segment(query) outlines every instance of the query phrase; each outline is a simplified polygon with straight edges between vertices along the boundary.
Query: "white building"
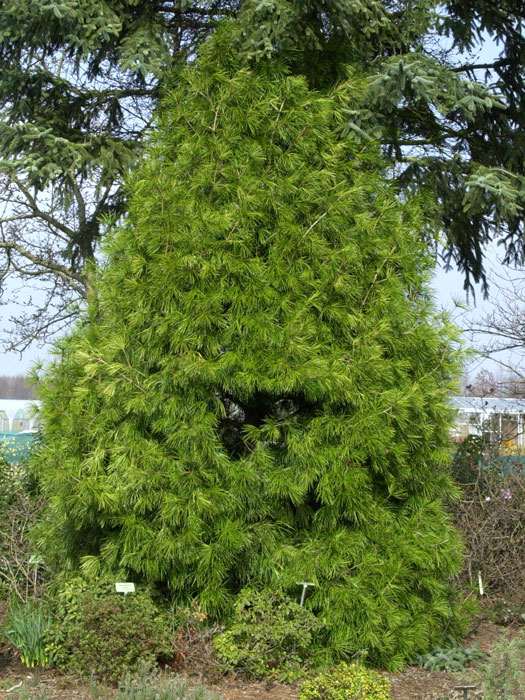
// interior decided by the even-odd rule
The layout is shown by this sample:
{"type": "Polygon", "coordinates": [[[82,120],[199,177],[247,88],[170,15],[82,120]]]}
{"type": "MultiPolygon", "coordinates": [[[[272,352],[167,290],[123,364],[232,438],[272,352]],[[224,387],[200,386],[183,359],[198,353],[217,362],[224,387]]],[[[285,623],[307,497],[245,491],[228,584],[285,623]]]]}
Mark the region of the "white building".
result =
{"type": "Polygon", "coordinates": [[[39,423],[38,413],[39,405],[39,401],[23,400],[0,399],[0,432],[20,432],[28,430],[37,430],[39,423]]]}
{"type": "Polygon", "coordinates": [[[509,447],[520,447],[525,446],[523,431],[525,427],[525,399],[453,396],[452,403],[458,412],[452,436],[454,440],[460,441],[471,435],[483,436],[509,447]]]}

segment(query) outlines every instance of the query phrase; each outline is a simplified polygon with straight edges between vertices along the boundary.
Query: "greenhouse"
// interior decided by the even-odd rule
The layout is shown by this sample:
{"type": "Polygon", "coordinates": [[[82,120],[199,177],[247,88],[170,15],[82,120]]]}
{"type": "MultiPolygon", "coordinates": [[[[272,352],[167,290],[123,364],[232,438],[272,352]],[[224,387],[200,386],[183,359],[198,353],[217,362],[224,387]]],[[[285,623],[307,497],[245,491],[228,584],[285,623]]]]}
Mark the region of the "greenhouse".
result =
{"type": "Polygon", "coordinates": [[[507,398],[495,398],[454,396],[452,400],[453,405],[458,411],[452,435],[453,439],[459,442],[471,435],[485,437],[491,441],[500,443],[507,447],[524,447],[523,429],[525,425],[525,399],[507,398]]]}
{"type": "Polygon", "coordinates": [[[35,401],[4,399],[0,399],[0,431],[5,432],[13,432],[18,433],[24,431],[36,431],[39,425],[38,410],[38,406],[39,402],[35,401]]]}
{"type": "Polygon", "coordinates": [[[0,450],[9,463],[19,463],[26,457],[29,451],[30,445],[39,426],[38,407],[38,401],[12,400],[2,399],[0,403],[0,450]]]}

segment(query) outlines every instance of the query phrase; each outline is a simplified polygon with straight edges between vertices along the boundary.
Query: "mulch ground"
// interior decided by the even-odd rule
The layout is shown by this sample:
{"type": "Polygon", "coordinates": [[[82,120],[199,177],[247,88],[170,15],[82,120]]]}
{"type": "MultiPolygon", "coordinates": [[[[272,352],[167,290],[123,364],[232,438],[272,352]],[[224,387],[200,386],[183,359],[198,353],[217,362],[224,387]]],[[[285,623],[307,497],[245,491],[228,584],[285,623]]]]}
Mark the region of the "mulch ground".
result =
{"type": "MultiPolygon", "coordinates": [[[[12,649],[5,647],[0,650],[0,699],[17,700],[19,696],[38,700],[39,696],[49,700],[110,700],[118,695],[116,690],[83,682],[77,678],[48,669],[28,669],[20,663],[12,649]]],[[[391,680],[391,692],[393,700],[437,700],[441,698],[460,699],[462,693],[454,690],[455,686],[473,683],[473,673],[469,671],[458,673],[432,672],[416,667],[410,667],[398,674],[384,673],[391,680]]],[[[215,682],[206,684],[223,700],[298,700],[298,687],[273,683],[259,683],[230,678],[222,678],[215,682]]],[[[489,653],[497,642],[524,633],[523,628],[515,627],[505,628],[483,619],[464,642],[465,646],[477,645],[480,650],[489,653]]],[[[468,697],[475,700],[479,693],[474,692],[468,697]]],[[[196,683],[201,681],[195,677],[196,683]]]]}

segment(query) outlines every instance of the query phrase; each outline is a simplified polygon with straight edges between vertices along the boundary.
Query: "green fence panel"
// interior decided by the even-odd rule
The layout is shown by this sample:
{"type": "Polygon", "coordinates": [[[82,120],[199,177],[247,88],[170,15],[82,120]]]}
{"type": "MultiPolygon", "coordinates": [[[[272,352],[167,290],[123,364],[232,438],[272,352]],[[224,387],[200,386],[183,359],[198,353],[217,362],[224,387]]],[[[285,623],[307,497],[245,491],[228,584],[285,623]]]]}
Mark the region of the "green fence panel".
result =
{"type": "Polygon", "coordinates": [[[18,463],[24,460],[29,454],[31,443],[35,436],[35,433],[18,433],[14,432],[0,431],[0,451],[6,456],[7,460],[10,464],[14,463],[18,463]]]}
{"type": "Polygon", "coordinates": [[[506,456],[499,455],[491,458],[488,466],[493,469],[497,469],[502,475],[510,475],[525,474],[525,456],[511,455],[504,455],[506,456]]]}

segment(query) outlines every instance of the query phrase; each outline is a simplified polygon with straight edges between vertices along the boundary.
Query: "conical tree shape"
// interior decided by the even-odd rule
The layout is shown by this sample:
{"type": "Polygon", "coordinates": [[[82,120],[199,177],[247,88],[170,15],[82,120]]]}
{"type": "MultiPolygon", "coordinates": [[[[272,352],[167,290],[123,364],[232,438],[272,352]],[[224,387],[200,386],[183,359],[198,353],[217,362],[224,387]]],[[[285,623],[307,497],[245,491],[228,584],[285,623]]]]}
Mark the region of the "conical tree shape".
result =
{"type": "Polygon", "coordinates": [[[431,262],[419,237],[425,223],[416,203],[399,201],[382,176],[378,151],[340,138],[339,127],[361,87],[353,77],[327,95],[311,91],[302,77],[288,77],[279,66],[241,67],[225,32],[204,48],[197,63],[183,70],[167,102],[150,153],[131,184],[133,195],[129,221],[109,240],[107,264],[99,279],[89,322],[61,344],[59,361],[49,371],[41,389],[46,439],[39,464],[50,507],[44,540],[49,552],[91,572],[106,568],[155,583],[179,602],[195,598],[216,616],[226,615],[235,592],[247,585],[278,587],[299,596],[298,581],[316,583],[307,604],[329,624],[327,647],[340,656],[367,648],[372,661],[394,669],[441,640],[443,629],[453,631],[458,617],[446,580],[459,564],[459,542],[441,503],[453,490],[442,466],[448,460],[449,388],[457,369],[452,331],[435,316],[425,291],[431,262]]]}

